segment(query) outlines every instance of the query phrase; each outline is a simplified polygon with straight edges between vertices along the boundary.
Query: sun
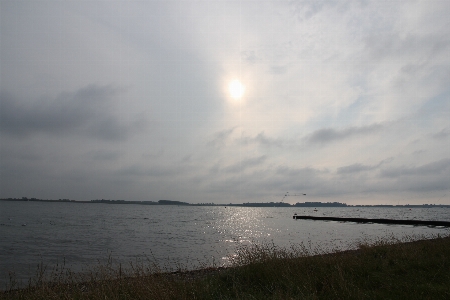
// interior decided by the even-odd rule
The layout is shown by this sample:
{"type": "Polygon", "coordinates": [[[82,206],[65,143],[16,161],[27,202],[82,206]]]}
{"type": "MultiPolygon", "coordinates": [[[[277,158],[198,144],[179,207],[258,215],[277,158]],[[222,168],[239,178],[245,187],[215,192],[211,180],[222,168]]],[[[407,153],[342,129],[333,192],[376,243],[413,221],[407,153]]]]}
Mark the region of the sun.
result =
{"type": "Polygon", "coordinates": [[[231,97],[235,99],[241,99],[245,91],[245,87],[244,86],[239,80],[235,79],[236,80],[231,81],[229,85],[229,90],[231,97]]]}

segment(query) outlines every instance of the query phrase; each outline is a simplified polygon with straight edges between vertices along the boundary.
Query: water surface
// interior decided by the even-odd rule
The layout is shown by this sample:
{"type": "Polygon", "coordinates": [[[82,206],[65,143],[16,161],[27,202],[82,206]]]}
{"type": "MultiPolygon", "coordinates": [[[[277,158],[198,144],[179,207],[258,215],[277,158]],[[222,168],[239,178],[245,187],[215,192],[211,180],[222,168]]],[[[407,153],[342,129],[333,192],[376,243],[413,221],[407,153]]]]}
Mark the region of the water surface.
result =
{"type": "Polygon", "coordinates": [[[431,220],[450,221],[450,208],[318,208],[318,212],[311,208],[263,208],[172,206],[127,205],[32,202],[8,202],[0,201],[0,289],[4,288],[8,278],[8,272],[13,271],[18,279],[25,281],[36,272],[37,265],[41,262],[50,266],[63,262],[72,269],[77,271],[99,263],[105,263],[109,256],[118,262],[127,263],[138,258],[148,258],[155,261],[163,267],[176,268],[180,266],[194,269],[203,263],[221,265],[227,264],[229,255],[233,255],[240,244],[271,242],[280,247],[288,247],[293,244],[305,243],[314,247],[319,246],[324,249],[348,249],[354,247],[357,240],[370,239],[390,235],[401,238],[407,235],[447,234],[450,229],[399,225],[365,224],[303,220],[292,220],[292,214],[324,216],[431,220]]]}

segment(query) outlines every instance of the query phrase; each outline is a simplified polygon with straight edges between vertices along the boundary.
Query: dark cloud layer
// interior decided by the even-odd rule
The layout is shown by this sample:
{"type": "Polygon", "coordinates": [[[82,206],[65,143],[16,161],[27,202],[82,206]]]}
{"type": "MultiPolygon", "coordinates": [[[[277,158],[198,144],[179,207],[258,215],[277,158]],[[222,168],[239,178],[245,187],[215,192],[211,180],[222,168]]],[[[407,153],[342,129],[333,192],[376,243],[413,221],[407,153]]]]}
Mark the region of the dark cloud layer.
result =
{"type": "MultiPolygon", "coordinates": [[[[414,167],[407,166],[388,168],[384,169],[381,174],[383,177],[398,178],[408,176],[418,176],[423,177],[431,175],[436,176],[447,176],[447,180],[450,173],[450,159],[444,159],[432,162],[419,166],[412,166],[414,167]]],[[[450,183],[448,187],[450,188],[450,183]]]]}
{"type": "Polygon", "coordinates": [[[373,125],[358,127],[354,127],[354,126],[339,130],[331,128],[320,129],[315,131],[306,138],[307,142],[313,144],[324,144],[336,141],[345,139],[356,136],[363,136],[375,133],[379,131],[384,127],[380,124],[371,124],[373,125]]]}
{"type": "Polygon", "coordinates": [[[103,140],[124,140],[135,130],[143,125],[143,120],[138,120],[132,124],[123,124],[119,119],[118,115],[112,112],[116,103],[117,97],[123,94],[123,89],[112,86],[101,86],[91,85],[72,92],[66,92],[53,99],[44,98],[31,102],[19,98],[6,91],[0,92],[0,130],[7,135],[20,138],[24,138],[34,134],[42,133],[51,135],[62,136],[69,134],[79,134],[103,140]]]}
{"type": "Polygon", "coordinates": [[[340,166],[337,170],[337,174],[345,174],[358,173],[378,169],[384,164],[391,162],[394,159],[391,158],[383,160],[377,164],[373,165],[366,165],[359,163],[357,163],[341,167],[340,166]]]}

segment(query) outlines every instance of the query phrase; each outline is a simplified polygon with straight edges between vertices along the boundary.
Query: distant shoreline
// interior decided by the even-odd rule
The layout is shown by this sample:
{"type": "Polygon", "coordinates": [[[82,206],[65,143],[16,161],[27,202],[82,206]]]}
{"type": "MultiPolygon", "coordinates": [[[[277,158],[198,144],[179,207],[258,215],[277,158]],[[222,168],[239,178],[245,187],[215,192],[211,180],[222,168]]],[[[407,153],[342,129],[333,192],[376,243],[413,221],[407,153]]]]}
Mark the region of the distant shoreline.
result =
{"type": "Polygon", "coordinates": [[[74,203],[103,204],[116,204],[129,205],[133,204],[142,205],[155,205],[190,206],[221,206],[226,207],[230,206],[235,207],[290,207],[295,208],[302,207],[306,208],[307,207],[348,207],[352,208],[359,207],[376,207],[399,208],[450,208],[450,205],[436,204],[430,204],[412,205],[408,204],[402,205],[347,205],[346,203],[334,202],[305,202],[292,204],[281,202],[272,202],[250,203],[235,204],[231,203],[227,204],[203,203],[193,204],[185,202],[170,200],[148,201],[137,201],[115,200],[109,200],[105,199],[97,200],[82,201],[66,199],[57,199],[59,200],[31,198],[23,197],[21,198],[6,198],[0,199],[0,201],[21,202],[41,202],[74,203]]]}

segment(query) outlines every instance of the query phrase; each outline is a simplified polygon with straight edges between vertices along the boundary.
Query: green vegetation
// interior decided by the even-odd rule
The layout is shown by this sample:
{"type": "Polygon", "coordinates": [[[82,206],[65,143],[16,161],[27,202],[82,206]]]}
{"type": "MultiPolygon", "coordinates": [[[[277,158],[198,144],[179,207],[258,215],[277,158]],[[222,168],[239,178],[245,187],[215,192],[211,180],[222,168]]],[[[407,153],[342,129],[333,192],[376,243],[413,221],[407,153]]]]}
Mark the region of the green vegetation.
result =
{"type": "Polygon", "coordinates": [[[114,268],[109,264],[84,274],[76,274],[67,270],[55,268],[46,279],[42,267],[28,288],[16,290],[13,284],[10,290],[0,295],[0,299],[408,299],[450,299],[450,235],[427,240],[415,241],[413,237],[400,240],[389,238],[358,244],[358,250],[354,250],[325,254],[302,244],[288,249],[282,249],[270,244],[239,248],[236,256],[230,257],[233,267],[227,268],[206,267],[201,270],[169,273],[165,273],[150,263],[131,264],[126,271],[120,266],[114,268]]]}

